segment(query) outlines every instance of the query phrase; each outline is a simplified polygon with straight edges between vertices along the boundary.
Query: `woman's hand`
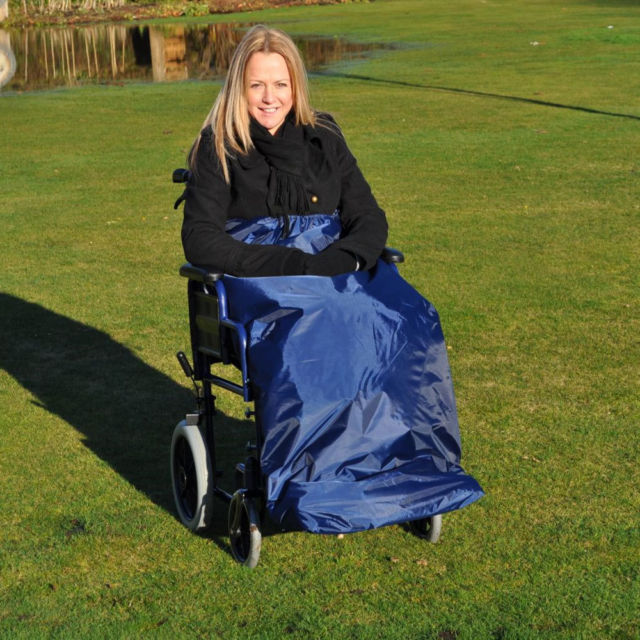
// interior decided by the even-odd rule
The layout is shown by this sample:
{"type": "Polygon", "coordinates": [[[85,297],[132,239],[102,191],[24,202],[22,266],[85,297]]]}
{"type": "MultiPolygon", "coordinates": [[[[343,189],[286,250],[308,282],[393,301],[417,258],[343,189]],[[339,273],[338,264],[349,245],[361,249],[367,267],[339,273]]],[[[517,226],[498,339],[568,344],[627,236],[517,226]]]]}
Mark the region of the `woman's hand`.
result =
{"type": "Polygon", "coordinates": [[[351,252],[330,246],[321,252],[306,259],[306,264],[305,275],[333,276],[357,270],[359,261],[351,252]]]}

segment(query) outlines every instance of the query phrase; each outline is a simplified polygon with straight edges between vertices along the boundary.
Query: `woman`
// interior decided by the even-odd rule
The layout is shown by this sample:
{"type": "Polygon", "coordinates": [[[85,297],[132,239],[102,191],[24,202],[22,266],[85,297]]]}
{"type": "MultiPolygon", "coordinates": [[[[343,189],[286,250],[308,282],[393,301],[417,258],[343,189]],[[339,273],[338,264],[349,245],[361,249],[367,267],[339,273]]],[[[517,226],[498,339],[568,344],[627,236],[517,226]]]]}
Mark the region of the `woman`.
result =
{"type": "Polygon", "coordinates": [[[436,309],[398,275],[396,268],[379,259],[387,237],[387,223],[333,119],[309,108],[304,69],[295,45],[282,33],[259,25],[249,31],[234,54],[226,82],[190,155],[192,177],[187,188],[182,242],[190,262],[224,272],[229,316],[248,329],[247,352],[257,420],[261,430],[260,464],[265,486],[266,507],[272,519],[286,529],[299,529],[321,533],[343,533],[425,518],[467,505],[483,495],[480,486],[459,467],[460,440],[446,349],[436,309]],[[337,277],[307,278],[305,274],[337,277]]]}
{"type": "Polygon", "coordinates": [[[192,263],[239,277],[310,274],[330,276],[373,267],[388,238],[386,220],[336,124],[329,115],[317,113],[310,107],[305,69],[299,51],[291,39],[282,32],[258,24],[247,33],[234,53],[225,83],[190,153],[191,179],[187,188],[182,237],[186,257],[192,263]],[[338,211],[341,228],[339,239],[316,255],[288,246],[247,244],[229,235],[229,222],[265,218],[277,219],[286,238],[292,216],[306,217],[338,211]]]}

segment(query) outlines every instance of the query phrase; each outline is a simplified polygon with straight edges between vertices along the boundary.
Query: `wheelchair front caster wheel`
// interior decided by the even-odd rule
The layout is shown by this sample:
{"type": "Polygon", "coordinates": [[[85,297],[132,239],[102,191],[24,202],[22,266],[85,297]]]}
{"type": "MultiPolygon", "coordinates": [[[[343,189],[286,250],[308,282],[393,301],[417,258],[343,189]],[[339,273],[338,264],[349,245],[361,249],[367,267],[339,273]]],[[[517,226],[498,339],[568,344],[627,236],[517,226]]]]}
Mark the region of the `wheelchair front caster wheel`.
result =
{"type": "Polygon", "coordinates": [[[176,427],[173,434],[171,449],[171,474],[174,498],[178,514],[182,523],[192,531],[199,531],[208,527],[212,519],[213,505],[213,474],[210,459],[204,439],[197,425],[189,425],[183,420],[176,427]]]}
{"type": "Polygon", "coordinates": [[[433,543],[437,542],[440,536],[442,524],[442,515],[438,514],[430,517],[409,522],[409,527],[412,533],[418,537],[433,543]]]}
{"type": "Polygon", "coordinates": [[[229,508],[229,535],[232,554],[236,561],[249,568],[253,568],[258,564],[261,548],[261,541],[260,522],[253,500],[247,496],[247,492],[241,489],[234,493],[229,508]]]}

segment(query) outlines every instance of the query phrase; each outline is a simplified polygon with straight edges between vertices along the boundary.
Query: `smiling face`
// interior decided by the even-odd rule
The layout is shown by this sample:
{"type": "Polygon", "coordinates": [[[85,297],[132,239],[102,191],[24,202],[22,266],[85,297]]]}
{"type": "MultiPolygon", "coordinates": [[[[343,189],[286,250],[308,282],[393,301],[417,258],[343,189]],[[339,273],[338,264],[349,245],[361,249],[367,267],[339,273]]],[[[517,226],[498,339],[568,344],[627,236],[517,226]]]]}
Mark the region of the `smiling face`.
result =
{"type": "Polygon", "coordinates": [[[250,58],[247,64],[245,77],[246,83],[246,92],[249,114],[261,125],[274,135],[282,124],[293,105],[293,96],[292,83],[286,62],[282,55],[275,53],[256,52],[250,58]]]}

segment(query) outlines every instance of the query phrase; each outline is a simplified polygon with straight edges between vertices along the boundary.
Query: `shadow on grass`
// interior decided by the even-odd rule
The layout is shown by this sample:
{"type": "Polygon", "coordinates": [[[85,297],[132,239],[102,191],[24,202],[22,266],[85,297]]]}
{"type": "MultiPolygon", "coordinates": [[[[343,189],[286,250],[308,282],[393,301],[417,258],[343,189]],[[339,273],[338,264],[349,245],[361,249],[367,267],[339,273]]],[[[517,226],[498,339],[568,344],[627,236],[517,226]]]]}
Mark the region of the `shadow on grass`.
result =
{"type": "Polygon", "coordinates": [[[407,87],[426,89],[427,90],[461,94],[476,97],[498,99],[519,102],[546,107],[572,110],[606,116],[640,120],[640,115],[629,114],[602,110],[575,105],[570,105],[529,98],[484,92],[459,88],[425,84],[371,77],[362,75],[328,71],[314,73],[315,75],[332,77],[407,87]]]}
{"type": "MultiPolygon", "coordinates": [[[[0,346],[0,366],[36,397],[37,404],[70,424],[83,435],[85,444],[114,470],[158,505],[175,515],[169,468],[169,449],[174,426],[195,404],[192,392],[144,362],[134,353],[101,331],[17,297],[0,293],[0,327],[2,338],[0,346]]],[[[246,432],[246,424],[218,412],[217,422],[222,432],[234,434],[219,456],[220,468],[231,468],[243,452],[240,432],[246,432]],[[224,459],[232,455],[238,456],[233,460],[224,459]],[[237,443],[240,447],[230,451],[237,443]]],[[[227,507],[216,500],[215,520],[208,537],[227,552],[230,548],[219,536],[227,536],[227,507]]],[[[32,437],[37,440],[39,433],[33,432],[32,437]]]]}

